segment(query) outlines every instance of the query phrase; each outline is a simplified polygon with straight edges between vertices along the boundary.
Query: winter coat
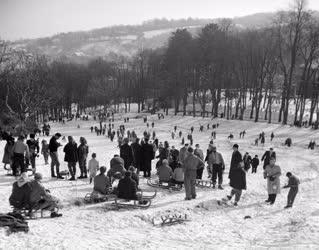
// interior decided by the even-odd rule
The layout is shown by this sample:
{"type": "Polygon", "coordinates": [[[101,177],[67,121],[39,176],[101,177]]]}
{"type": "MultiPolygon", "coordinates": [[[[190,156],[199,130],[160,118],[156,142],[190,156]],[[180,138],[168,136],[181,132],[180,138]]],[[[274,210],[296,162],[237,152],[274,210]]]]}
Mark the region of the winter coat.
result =
{"type": "Polygon", "coordinates": [[[95,176],[94,181],[94,191],[96,191],[102,194],[107,194],[108,190],[108,189],[111,185],[108,177],[103,174],[98,174],[100,175],[95,176]]]}
{"type": "Polygon", "coordinates": [[[271,154],[270,151],[266,151],[263,156],[262,155],[261,161],[264,161],[264,166],[270,165],[269,164],[270,162],[270,158],[273,157],[276,159],[276,153],[273,151],[271,154]]]}
{"type": "Polygon", "coordinates": [[[280,192],[280,180],[281,170],[279,166],[277,165],[272,165],[274,166],[268,165],[265,167],[264,174],[264,178],[267,178],[267,186],[268,194],[279,194],[280,192]],[[274,178],[272,181],[270,177],[272,177],[274,178]]]}
{"type": "Polygon", "coordinates": [[[244,163],[245,167],[245,170],[248,170],[250,167],[252,159],[250,155],[246,155],[246,153],[243,158],[244,163]]]}
{"type": "Polygon", "coordinates": [[[238,167],[238,165],[242,160],[242,156],[240,152],[238,151],[234,151],[232,155],[230,167],[229,174],[228,178],[231,180],[232,178],[233,170],[238,167]]]}
{"type": "Polygon", "coordinates": [[[11,206],[18,209],[27,208],[27,209],[30,208],[30,201],[31,187],[29,182],[26,182],[24,185],[20,186],[19,187],[18,182],[15,182],[13,185],[12,193],[11,194],[9,200],[11,206]]]}
{"type": "Polygon", "coordinates": [[[132,143],[131,145],[133,156],[133,166],[138,169],[140,169],[141,164],[142,160],[142,146],[139,144],[135,142],[136,143],[132,143]]]}
{"type": "Polygon", "coordinates": [[[185,172],[200,169],[204,167],[204,162],[199,158],[193,154],[187,154],[189,155],[185,158],[183,167],[185,172]]]}
{"type": "Polygon", "coordinates": [[[38,153],[39,153],[40,149],[39,151],[39,144],[37,140],[33,139],[28,139],[30,140],[27,140],[26,144],[28,145],[29,149],[30,155],[34,155],[38,153]]]}
{"type": "Polygon", "coordinates": [[[7,142],[4,149],[4,154],[3,156],[2,163],[9,164],[12,162],[13,152],[13,148],[14,144],[10,142],[10,143],[7,142]]]}
{"type": "Polygon", "coordinates": [[[188,154],[187,149],[188,148],[184,147],[180,149],[179,156],[179,160],[183,165],[184,163],[184,161],[188,154]]]}
{"type": "Polygon", "coordinates": [[[204,159],[204,155],[202,150],[197,148],[194,150],[194,155],[195,155],[203,161],[204,159]]]}
{"type": "Polygon", "coordinates": [[[30,182],[31,189],[30,198],[30,203],[33,204],[37,204],[38,202],[46,197],[47,193],[43,185],[37,181],[35,180],[34,180],[30,182]]]}
{"type": "Polygon", "coordinates": [[[50,154],[51,153],[57,152],[58,147],[61,146],[60,143],[58,143],[54,135],[50,140],[49,145],[50,154]]]}
{"type": "Polygon", "coordinates": [[[259,159],[257,158],[253,158],[252,161],[251,165],[252,163],[252,167],[257,167],[259,164],[259,159]]]}
{"type": "Polygon", "coordinates": [[[284,188],[291,188],[293,190],[298,191],[298,189],[300,182],[299,180],[296,176],[292,175],[289,178],[288,183],[285,187],[284,185],[284,188]]]}
{"type": "Polygon", "coordinates": [[[167,182],[170,181],[171,177],[173,173],[172,169],[167,165],[162,164],[159,168],[158,167],[157,173],[159,177],[159,181],[167,182]]]}
{"type": "Polygon", "coordinates": [[[184,172],[183,168],[180,167],[175,169],[172,177],[175,181],[182,182],[184,181],[184,172]]]}
{"type": "Polygon", "coordinates": [[[124,161],[124,165],[125,169],[128,169],[131,165],[133,161],[133,152],[131,147],[127,144],[123,144],[120,148],[120,156],[124,161]]]}
{"type": "Polygon", "coordinates": [[[151,144],[143,144],[142,147],[142,158],[141,171],[151,171],[151,162],[154,158],[154,154],[153,147],[151,144]]]}
{"type": "Polygon", "coordinates": [[[230,186],[233,188],[241,190],[246,189],[246,173],[244,169],[242,167],[238,166],[234,168],[233,167],[232,174],[232,178],[230,180],[230,186]]]}
{"type": "Polygon", "coordinates": [[[96,176],[96,174],[99,169],[99,163],[96,159],[92,158],[92,160],[91,158],[88,164],[88,170],[91,178],[96,176]]]}
{"type": "Polygon", "coordinates": [[[125,171],[124,164],[124,160],[120,157],[113,157],[110,162],[110,169],[107,174],[108,177],[113,177],[116,172],[119,172],[124,176],[126,169],[125,171]]]}
{"type": "Polygon", "coordinates": [[[138,188],[139,184],[139,176],[134,172],[132,172],[131,178],[136,182],[136,185],[138,188]]]}
{"type": "Polygon", "coordinates": [[[67,162],[77,162],[78,160],[78,154],[77,143],[70,143],[70,142],[66,144],[63,150],[65,154],[64,161],[67,162]]]}
{"type": "Polygon", "coordinates": [[[159,150],[159,156],[157,158],[161,159],[159,160],[161,161],[165,159],[169,159],[169,155],[170,149],[168,148],[163,148],[159,150]]]}
{"type": "Polygon", "coordinates": [[[225,169],[225,165],[224,160],[221,153],[218,152],[208,151],[207,157],[206,157],[208,165],[211,169],[214,164],[218,164],[218,165],[222,166],[223,169],[225,169]]]}
{"type": "Polygon", "coordinates": [[[176,149],[172,149],[170,152],[172,160],[175,161],[173,160],[178,160],[179,155],[179,151],[176,149]]]}
{"type": "Polygon", "coordinates": [[[85,144],[80,144],[78,148],[78,161],[81,162],[86,160],[89,152],[89,147],[85,144]]]}
{"type": "Polygon", "coordinates": [[[124,199],[132,200],[136,200],[138,199],[137,194],[136,195],[137,189],[136,182],[130,177],[126,176],[126,177],[120,180],[118,186],[118,197],[124,199]]]}
{"type": "Polygon", "coordinates": [[[177,161],[177,159],[169,163],[170,168],[171,166],[172,171],[174,171],[177,167],[181,166],[181,163],[177,161]]]}

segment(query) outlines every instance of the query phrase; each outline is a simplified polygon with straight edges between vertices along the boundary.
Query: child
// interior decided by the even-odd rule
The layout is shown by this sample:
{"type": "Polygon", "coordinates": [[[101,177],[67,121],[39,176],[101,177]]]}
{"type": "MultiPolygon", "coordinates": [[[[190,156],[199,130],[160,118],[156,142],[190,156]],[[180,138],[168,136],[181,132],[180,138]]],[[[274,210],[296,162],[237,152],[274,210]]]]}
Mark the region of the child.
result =
{"type": "Polygon", "coordinates": [[[169,165],[167,159],[164,159],[159,167],[157,171],[157,173],[159,177],[159,182],[167,182],[169,183],[171,179],[172,174],[173,174],[172,170],[169,165]]]}
{"type": "Polygon", "coordinates": [[[232,188],[230,195],[227,195],[227,199],[230,201],[235,194],[235,199],[234,206],[237,206],[238,201],[239,202],[242,192],[242,190],[245,190],[246,188],[246,173],[244,169],[244,163],[242,160],[233,171],[233,180],[230,184],[230,185],[232,188]]]}
{"type": "Polygon", "coordinates": [[[256,154],[254,158],[253,158],[251,163],[252,167],[252,173],[256,173],[257,172],[257,168],[259,164],[258,154],[257,156],[256,154]]]}
{"type": "Polygon", "coordinates": [[[45,139],[44,138],[41,142],[42,145],[41,154],[43,154],[45,162],[45,166],[46,165],[50,164],[48,163],[49,151],[49,145],[45,139]]]}
{"type": "Polygon", "coordinates": [[[91,185],[93,179],[96,175],[97,172],[99,168],[99,162],[95,159],[96,157],[96,153],[94,153],[92,154],[92,158],[89,162],[88,167],[90,182],[91,185]]]}
{"type": "Polygon", "coordinates": [[[300,183],[299,179],[290,172],[287,172],[286,176],[287,176],[289,180],[287,185],[286,185],[282,188],[290,188],[287,199],[287,206],[284,208],[291,208],[294,202],[294,200],[298,192],[298,187],[300,183]]]}

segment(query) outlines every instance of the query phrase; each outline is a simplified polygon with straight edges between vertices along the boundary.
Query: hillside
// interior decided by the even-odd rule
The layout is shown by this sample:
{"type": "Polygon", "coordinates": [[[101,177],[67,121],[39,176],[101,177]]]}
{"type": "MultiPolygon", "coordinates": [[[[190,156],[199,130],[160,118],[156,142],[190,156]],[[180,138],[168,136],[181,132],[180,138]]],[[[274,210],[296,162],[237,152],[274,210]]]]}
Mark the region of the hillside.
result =
{"type": "MultiPolygon", "coordinates": [[[[20,40],[13,42],[12,45],[16,48],[24,49],[30,52],[44,54],[52,58],[64,56],[79,61],[99,56],[106,57],[112,60],[115,54],[126,56],[130,56],[137,52],[139,49],[156,48],[164,46],[167,42],[170,34],[178,28],[187,28],[194,36],[202,26],[211,22],[218,22],[218,19],[195,19],[189,18],[178,20],[156,19],[144,22],[140,25],[125,25],[108,27],[86,31],[63,33],[48,37],[36,39],[20,40]]],[[[238,17],[233,19],[234,24],[240,28],[246,28],[259,27],[269,25],[275,13],[260,13],[243,17],[238,17]]]]}
{"type": "MultiPolygon", "coordinates": [[[[107,27],[88,31],[83,31],[64,33],[59,34],[49,37],[35,39],[19,40],[12,43],[15,48],[23,49],[29,52],[47,55],[52,58],[62,57],[66,57],[79,62],[85,62],[91,58],[96,57],[105,57],[110,60],[114,60],[116,55],[131,56],[135,54],[141,48],[145,49],[162,47],[167,43],[168,39],[172,32],[179,28],[187,28],[194,36],[206,24],[213,22],[217,22],[221,19],[197,19],[189,18],[187,19],[174,20],[160,19],[156,19],[144,22],[140,25],[123,25],[107,27]]],[[[236,17],[232,19],[234,25],[239,29],[259,28],[270,25],[276,13],[257,13],[251,15],[240,17],[236,17]]],[[[319,13],[317,10],[314,15],[319,17],[319,13]]]]}

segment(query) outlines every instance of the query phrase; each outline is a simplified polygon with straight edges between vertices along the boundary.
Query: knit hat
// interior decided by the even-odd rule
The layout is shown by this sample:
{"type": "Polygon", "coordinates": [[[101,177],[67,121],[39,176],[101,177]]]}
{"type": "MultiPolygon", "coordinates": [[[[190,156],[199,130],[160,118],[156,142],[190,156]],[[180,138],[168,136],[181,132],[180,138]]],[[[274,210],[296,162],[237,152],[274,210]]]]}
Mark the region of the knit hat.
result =
{"type": "Polygon", "coordinates": [[[37,180],[42,180],[43,178],[42,174],[37,172],[37,173],[34,174],[34,179],[37,180]]]}
{"type": "Polygon", "coordinates": [[[233,148],[237,148],[238,149],[239,148],[238,144],[234,144],[233,147],[233,148]]]}

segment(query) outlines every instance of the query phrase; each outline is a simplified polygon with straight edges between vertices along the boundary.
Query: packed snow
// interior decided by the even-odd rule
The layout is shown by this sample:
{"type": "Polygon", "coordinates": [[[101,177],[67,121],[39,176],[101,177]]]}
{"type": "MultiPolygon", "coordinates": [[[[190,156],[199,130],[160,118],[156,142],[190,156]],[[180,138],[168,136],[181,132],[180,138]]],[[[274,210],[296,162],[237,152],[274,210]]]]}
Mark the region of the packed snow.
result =
{"type": "MultiPolygon", "coordinates": [[[[223,154],[226,166],[224,177],[224,190],[197,188],[197,198],[190,201],[184,201],[184,190],[178,192],[159,189],[157,195],[148,209],[121,209],[117,211],[111,209],[110,202],[86,205],[80,202],[86,194],[92,191],[93,186],[85,179],[74,181],[50,179],[50,165],[45,165],[42,155],[37,160],[37,170],[44,175],[43,183],[53,195],[61,199],[63,206],[63,218],[29,220],[30,233],[18,233],[7,235],[5,229],[0,228],[0,249],[143,249],[204,249],[255,248],[259,249],[278,248],[318,249],[319,223],[319,176],[318,178],[319,150],[308,150],[307,145],[311,138],[319,142],[319,132],[310,129],[244,121],[174,116],[167,116],[159,121],[156,115],[148,115],[148,123],[155,122],[154,130],[160,141],[168,141],[171,146],[181,147],[179,138],[172,139],[170,134],[176,124],[177,131],[182,130],[185,139],[191,126],[195,127],[194,136],[194,144],[199,143],[204,152],[206,152],[212,129],[206,130],[206,124],[220,123],[216,140],[217,150],[223,154]],[[273,146],[277,154],[277,163],[282,169],[281,184],[287,183],[285,173],[291,171],[300,178],[301,185],[292,209],[283,209],[286,204],[288,189],[283,189],[272,207],[263,203],[267,197],[266,180],[263,179],[261,162],[255,175],[247,172],[247,190],[244,191],[238,207],[223,207],[217,205],[216,200],[225,197],[230,191],[227,179],[233,143],[239,144],[239,151],[243,154],[248,151],[252,157],[256,154],[261,158],[263,152],[273,146]],[[189,221],[171,226],[154,226],[151,221],[170,214],[187,215],[189,221]],[[263,130],[267,136],[265,146],[254,146],[254,140],[263,130]],[[286,137],[292,137],[293,144],[291,148],[282,145],[286,137]],[[239,133],[245,129],[247,133],[244,139],[239,139],[239,133]],[[233,140],[226,139],[231,132],[236,136],[233,140]],[[275,133],[275,139],[270,143],[270,133],[275,133]],[[200,124],[204,125],[204,132],[199,132],[200,124]],[[245,215],[252,218],[244,219],[245,215]]],[[[90,131],[90,126],[98,126],[98,122],[90,121],[72,121],[65,124],[51,123],[51,134],[59,132],[66,136],[72,135],[78,143],[80,135],[87,139],[91,154],[95,152],[100,163],[109,169],[109,163],[114,154],[119,153],[116,140],[112,143],[104,136],[98,136],[90,131]]],[[[0,212],[5,213],[11,211],[8,201],[14,180],[13,176],[6,176],[6,171],[1,167],[0,174],[0,212]]],[[[131,120],[124,126],[129,130],[135,130],[140,138],[146,128],[142,118],[133,119],[137,114],[129,114],[131,120]]],[[[145,179],[141,175],[140,186],[145,191],[154,191],[154,188],[148,186],[145,179]]],[[[67,166],[63,159],[64,155],[61,147],[59,153],[61,165],[60,170],[66,170],[67,166]]],[[[115,128],[123,123],[123,115],[115,115],[115,128]]],[[[5,141],[0,141],[0,155],[2,158],[5,141]]],[[[154,177],[156,160],[154,160],[152,174],[154,177]]],[[[203,180],[208,178],[205,170],[203,180]]],[[[41,136],[40,141],[44,138],[51,138],[41,136]]]]}

